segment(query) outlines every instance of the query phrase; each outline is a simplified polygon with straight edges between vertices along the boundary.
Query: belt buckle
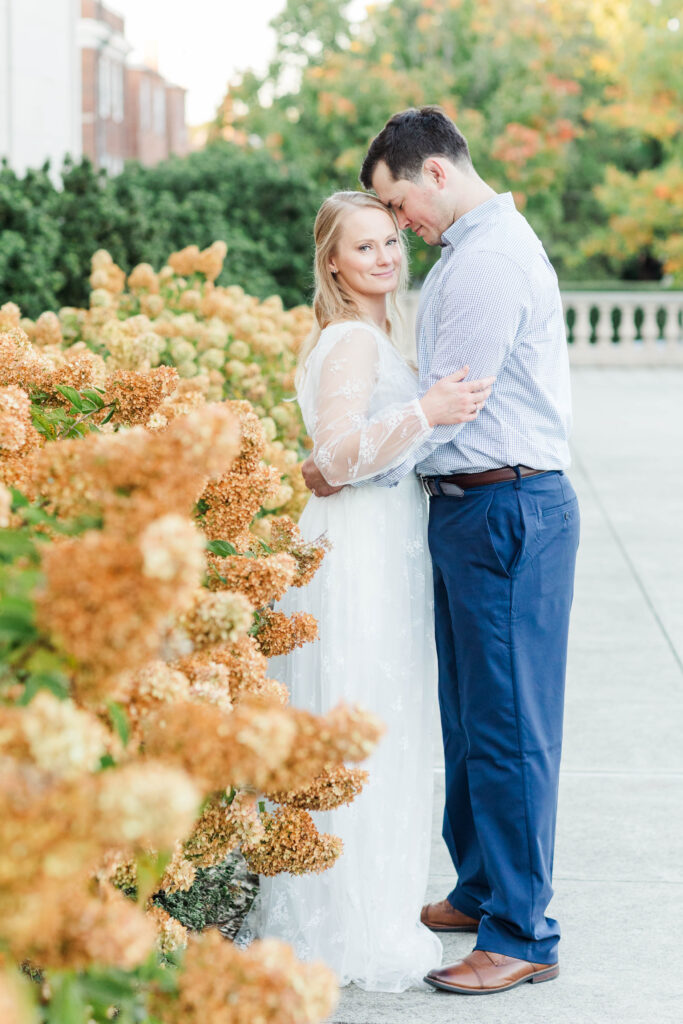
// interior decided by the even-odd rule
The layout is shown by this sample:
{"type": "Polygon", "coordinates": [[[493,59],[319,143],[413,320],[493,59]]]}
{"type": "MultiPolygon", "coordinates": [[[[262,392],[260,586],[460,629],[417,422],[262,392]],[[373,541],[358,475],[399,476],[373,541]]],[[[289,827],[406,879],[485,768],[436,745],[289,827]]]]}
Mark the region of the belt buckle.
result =
{"type": "Polygon", "coordinates": [[[430,491],[427,483],[428,477],[421,475],[419,475],[421,485],[424,492],[427,497],[432,497],[432,492],[430,491]]]}

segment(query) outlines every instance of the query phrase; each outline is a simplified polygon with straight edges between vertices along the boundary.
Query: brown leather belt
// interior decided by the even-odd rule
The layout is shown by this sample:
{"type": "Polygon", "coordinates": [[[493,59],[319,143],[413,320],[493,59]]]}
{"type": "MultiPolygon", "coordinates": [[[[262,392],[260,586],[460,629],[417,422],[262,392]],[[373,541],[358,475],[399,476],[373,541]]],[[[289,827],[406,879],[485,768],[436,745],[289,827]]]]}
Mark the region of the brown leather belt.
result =
{"type": "MultiPolygon", "coordinates": [[[[517,476],[515,468],[507,466],[477,473],[467,474],[457,474],[448,476],[426,477],[421,477],[422,483],[425,490],[430,496],[453,496],[459,490],[463,491],[472,488],[500,482],[515,480],[517,476]]],[[[524,466],[517,466],[521,478],[540,474],[549,471],[536,469],[524,466]]]]}

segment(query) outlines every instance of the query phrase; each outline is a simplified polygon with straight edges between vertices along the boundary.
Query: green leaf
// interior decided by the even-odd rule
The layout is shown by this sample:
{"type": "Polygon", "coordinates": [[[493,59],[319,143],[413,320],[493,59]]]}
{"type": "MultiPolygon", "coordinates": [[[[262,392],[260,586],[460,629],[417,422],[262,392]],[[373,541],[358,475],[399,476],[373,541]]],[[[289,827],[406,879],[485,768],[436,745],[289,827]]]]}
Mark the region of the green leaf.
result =
{"type": "Polygon", "coordinates": [[[67,385],[58,385],[56,389],[58,391],[69,400],[72,405],[80,412],[84,411],[82,398],[77,390],[67,385]]]}
{"type": "Polygon", "coordinates": [[[29,557],[36,554],[35,543],[26,530],[1,529],[0,532],[0,558],[7,562],[22,557],[29,557]]]}
{"type": "Polygon", "coordinates": [[[272,554],[273,550],[264,539],[258,538],[259,543],[266,554],[272,554]]]}
{"type": "Polygon", "coordinates": [[[108,701],[107,706],[110,719],[124,746],[127,746],[130,735],[130,728],[127,716],[123,708],[117,703],[113,701],[108,701]]]}
{"type": "Polygon", "coordinates": [[[47,1010],[46,1024],[85,1024],[86,1018],[86,1005],[80,990],[77,978],[71,974],[64,974],[60,976],[49,976],[49,982],[52,994],[47,1010]]]}
{"type": "Polygon", "coordinates": [[[236,547],[229,542],[220,540],[216,540],[207,542],[208,550],[220,557],[225,557],[234,556],[238,554],[236,547]]]}
{"type": "Polygon", "coordinates": [[[69,696],[69,682],[66,676],[59,672],[45,672],[41,673],[32,673],[27,679],[23,693],[18,703],[23,706],[28,705],[38,692],[42,689],[46,689],[60,700],[66,700],[69,696]]]}
{"type": "Polygon", "coordinates": [[[95,389],[89,388],[83,390],[82,394],[88,398],[94,408],[101,409],[104,407],[104,402],[101,396],[103,392],[102,389],[95,389]]]}
{"type": "Polygon", "coordinates": [[[116,410],[116,403],[113,403],[109,411],[106,415],[102,421],[102,425],[106,424],[110,421],[114,414],[116,410]]]}

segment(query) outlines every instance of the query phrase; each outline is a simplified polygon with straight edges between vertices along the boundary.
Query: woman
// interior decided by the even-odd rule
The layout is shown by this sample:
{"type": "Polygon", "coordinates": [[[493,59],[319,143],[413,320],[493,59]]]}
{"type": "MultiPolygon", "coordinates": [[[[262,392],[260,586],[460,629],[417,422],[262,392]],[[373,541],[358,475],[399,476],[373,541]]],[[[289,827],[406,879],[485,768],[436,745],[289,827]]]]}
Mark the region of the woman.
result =
{"type": "Polygon", "coordinates": [[[418,401],[416,375],[391,342],[387,307],[407,274],[403,241],[394,215],[370,194],[342,191],[324,201],[315,223],[316,327],[301,352],[297,394],[319,469],[331,485],[370,483],[344,488],[329,498],[311,497],[299,524],[307,540],[326,534],[333,546],[308,587],[289,592],[279,606],[283,611],[307,610],[319,620],[319,641],[271,663],[270,673],[289,685],[292,705],[321,714],[342,700],[361,703],[385,721],[387,733],[366,765],[370,781],[350,806],[313,815],[319,830],[342,836],[345,850],[333,868],[317,876],[261,878],[257,933],[289,941],[301,959],[323,959],[345,984],[352,982],[366,990],[399,992],[416,983],[442,958],[440,940],[418,921],[427,880],[431,824],[432,761],[431,744],[436,682],[431,571],[426,539],[427,503],[417,478],[413,473],[393,489],[371,485],[371,478],[392,466],[428,436],[433,426],[473,420],[490,392],[490,380],[464,383],[465,370],[437,383],[418,401]]]}

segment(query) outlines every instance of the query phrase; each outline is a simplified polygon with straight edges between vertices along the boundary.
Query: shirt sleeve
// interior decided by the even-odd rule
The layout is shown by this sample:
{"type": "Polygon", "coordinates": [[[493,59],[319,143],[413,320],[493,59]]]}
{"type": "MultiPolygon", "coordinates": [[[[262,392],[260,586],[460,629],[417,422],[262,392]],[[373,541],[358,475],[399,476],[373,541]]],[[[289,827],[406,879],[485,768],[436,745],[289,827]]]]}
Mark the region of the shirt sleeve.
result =
{"type": "MultiPolygon", "coordinates": [[[[531,291],[529,281],[523,270],[513,259],[499,252],[480,250],[467,255],[466,259],[452,259],[453,266],[445,271],[444,280],[435,298],[437,324],[435,349],[428,365],[422,368],[420,380],[420,395],[424,394],[436,381],[469,365],[468,380],[498,375],[513,349],[531,305],[531,291]]],[[[450,425],[437,425],[423,443],[412,448],[403,460],[373,479],[373,483],[388,486],[395,485],[441,444],[453,442],[464,427],[473,423],[450,425]]]]}
{"type": "Polygon", "coordinates": [[[338,339],[323,357],[317,389],[315,424],[313,431],[313,456],[315,463],[328,483],[334,486],[360,482],[384,471],[405,457],[411,447],[421,442],[432,431],[417,397],[408,403],[397,403],[386,407],[372,417],[369,412],[371,400],[378,380],[379,360],[377,340],[372,331],[356,326],[338,339]]]}

